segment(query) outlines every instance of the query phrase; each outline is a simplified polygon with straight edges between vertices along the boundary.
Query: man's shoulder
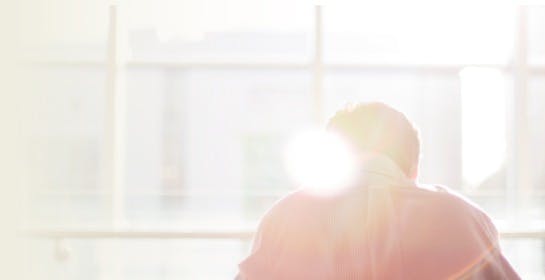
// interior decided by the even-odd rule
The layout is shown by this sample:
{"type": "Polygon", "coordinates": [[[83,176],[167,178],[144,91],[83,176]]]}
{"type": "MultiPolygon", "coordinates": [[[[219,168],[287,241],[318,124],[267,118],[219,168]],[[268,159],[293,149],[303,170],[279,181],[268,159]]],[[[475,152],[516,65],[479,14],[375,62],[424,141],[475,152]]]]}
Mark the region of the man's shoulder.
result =
{"type": "Polygon", "coordinates": [[[435,199],[441,200],[443,202],[449,203],[456,204],[480,211],[483,211],[480,207],[458,191],[455,190],[447,186],[438,184],[421,184],[416,188],[422,193],[431,197],[435,199]]]}
{"type": "Polygon", "coordinates": [[[473,217],[473,220],[477,222],[488,226],[492,226],[492,222],[490,218],[482,208],[458,191],[443,185],[419,185],[418,188],[423,195],[429,198],[432,204],[436,205],[434,212],[435,211],[443,212],[443,214],[447,214],[451,213],[456,216],[466,218],[469,216],[473,217]]]}
{"type": "Polygon", "coordinates": [[[267,211],[262,217],[260,223],[262,227],[274,227],[299,231],[304,230],[304,228],[311,229],[319,225],[323,222],[323,217],[328,215],[332,209],[335,198],[333,197],[317,195],[305,189],[299,189],[291,192],[278,199],[267,211]]]}
{"type": "MultiPolygon", "coordinates": [[[[336,196],[320,196],[303,189],[299,189],[291,192],[278,199],[269,209],[265,215],[266,216],[288,215],[293,216],[306,210],[311,210],[315,208],[319,208],[324,209],[328,203],[335,200],[336,196]]],[[[420,184],[415,188],[410,190],[410,195],[415,197],[420,200],[430,200],[435,204],[439,204],[443,206],[442,208],[462,208],[469,211],[481,213],[486,215],[480,207],[465,196],[459,192],[447,186],[438,184],[420,184]]]]}
{"type": "Polygon", "coordinates": [[[264,217],[292,216],[296,216],[307,209],[318,206],[319,198],[302,189],[298,189],[290,192],[277,200],[269,209],[266,213],[264,217]]]}

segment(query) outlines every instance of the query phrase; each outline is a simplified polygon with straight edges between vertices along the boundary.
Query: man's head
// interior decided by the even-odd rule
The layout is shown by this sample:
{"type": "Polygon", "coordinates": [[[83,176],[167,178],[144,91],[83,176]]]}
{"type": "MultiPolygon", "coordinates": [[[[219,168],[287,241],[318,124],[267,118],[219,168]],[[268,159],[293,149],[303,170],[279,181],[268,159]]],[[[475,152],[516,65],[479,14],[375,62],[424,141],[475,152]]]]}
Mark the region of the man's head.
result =
{"type": "Polygon", "coordinates": [[[337,112],[328,122],[327,129],[335,132],[339,134],[344,138],[362,155],[376,153],[387,156],[391,159],[411,178],[416,178],[420,148],[418,132],[404,114],[382,103],[364,103],[353,105],[337,112]]]}

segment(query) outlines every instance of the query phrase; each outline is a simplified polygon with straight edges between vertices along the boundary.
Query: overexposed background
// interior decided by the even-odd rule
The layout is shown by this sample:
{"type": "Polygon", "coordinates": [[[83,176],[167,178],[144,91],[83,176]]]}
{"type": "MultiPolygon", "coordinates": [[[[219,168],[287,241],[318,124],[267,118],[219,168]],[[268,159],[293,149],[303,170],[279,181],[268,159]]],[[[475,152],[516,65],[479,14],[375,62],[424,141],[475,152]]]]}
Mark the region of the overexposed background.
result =
{"type": "Polygon", "coordinates": [[[147,0],[93,1],[53,0],[21,2],[19,9],[27,23],[21,25],[20,51],[25,69],[27,94],[22,99],[23,118],[20,163],[23,211],[19,228],[29,236],[26,248],[28,277],[38,279],[229,279],[236,274],[236,265],[248,251],[251,234],[260,216],[275,200],[295,187],[284,167],[284,147],[298,132],[320,124],[328,116],[349,102],[384,101],[406,113],[418,126],[422,138],[421,182],[447,185],[467,195],[494,218],[501,231],[503,249],[525,280],[545,278],[545,149],[545,7],[536,2],[530,6],[516,1],[466,0],[443,4],[436,1],[349,1],[237,0],[147,0]]]}

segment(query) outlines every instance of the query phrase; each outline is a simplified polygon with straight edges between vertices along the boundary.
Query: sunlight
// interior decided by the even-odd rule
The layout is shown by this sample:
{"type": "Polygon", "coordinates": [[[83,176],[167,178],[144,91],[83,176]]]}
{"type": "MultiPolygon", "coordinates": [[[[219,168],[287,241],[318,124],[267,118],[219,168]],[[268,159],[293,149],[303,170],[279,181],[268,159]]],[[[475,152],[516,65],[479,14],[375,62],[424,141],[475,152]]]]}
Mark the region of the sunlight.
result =
{"type": "Polygon", "coordinates": [[[506,116],[506,96],[504,80],[501,72],[497,69],[481,67],[467,67],[460,72],[462,92],[462,170],[464,180],[472,186],[476,186],[497,172],[504,160],[506,140],[505,122],[506,116]]]}
{"type": "Polygon", "coordinates": [[[354,177],[356,169],[356,164],[353,156],[348,147],[341,138],[334,134],[323,131],[315,130],[311,131],[306,131],[297,135],[289,144],[286,151],[286,166],[290,175],[299,186],[317,193],[326,194],[335,192],[349,185],[354,177]]]}

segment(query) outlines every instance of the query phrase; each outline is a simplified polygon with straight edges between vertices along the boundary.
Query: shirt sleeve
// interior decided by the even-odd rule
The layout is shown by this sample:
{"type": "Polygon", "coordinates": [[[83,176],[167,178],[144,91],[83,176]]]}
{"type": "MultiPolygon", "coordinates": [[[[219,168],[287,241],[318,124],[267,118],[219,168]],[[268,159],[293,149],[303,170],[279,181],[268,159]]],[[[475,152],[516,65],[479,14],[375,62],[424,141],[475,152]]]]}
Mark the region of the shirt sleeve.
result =
{"type": "Polygon", "coordinates": [[[470,211],[472,218],[472,222],[467,227],[476,229],[474,238],[474,242],[477,242],[482,251],[479,261],[475,262],[473,266],[470,267],[455,279],[473,279],[478,280],[499,279],[504,280],[521,279],[517,273],[502,252],[499,241],[499,234],[494,224],[488,215],[476,205],[470,202],[458,194],[442,186],[438,188],[463,200],[470,211]]]}
{"type": "Polygon", "coordinates": [[[480,262],[473,267],[462,279],[473,279],[477,280],[484,279],[491,279],[514,280],[521,279],[520,277],[503,254],[499,242],[499,235],[497,230],[493,223],[487,215],[480,211],[478,215],[485,241],[485,242],[489,244],[488,248],[480,262]]]}
{"type": "MultiPolygon", "coordinates": [[[[314,199],[301,192],[294,192],[276,202],[262,218],[257,229],[249,256],[239,264],[239,279],[261,280],[272,279],[299,278],[303,275],[307,275],[314,260],[308,259],[308,254],[312,255],[315,238],[310,238],[311,232],[315,232],[317,219],[313,219],[309,214],[315,210],[308,205],[313,205],[314,199]],[[300,270],[301,266],[306,269],[300,270]]],[[[306,279],[315,279],[311,277],[306,279]]]]}
{"type": "Polygon", "coordinates": [[[268,271],[273,262],[271,248],[272,243],[274,242],[271,230],[273,216],[271,212],[269,212],[262,218],[260,222],[252,243],[252,247],[249,256],[244,259],[239,265],[239,271],[236,280],[248,280],[257,275],[269,275],[268,271]]]}

